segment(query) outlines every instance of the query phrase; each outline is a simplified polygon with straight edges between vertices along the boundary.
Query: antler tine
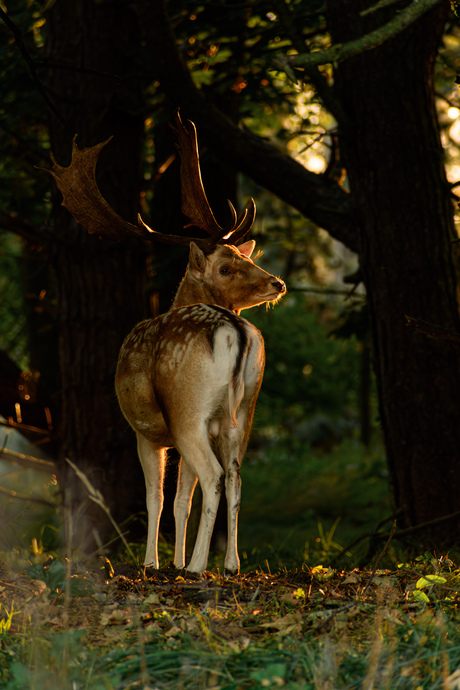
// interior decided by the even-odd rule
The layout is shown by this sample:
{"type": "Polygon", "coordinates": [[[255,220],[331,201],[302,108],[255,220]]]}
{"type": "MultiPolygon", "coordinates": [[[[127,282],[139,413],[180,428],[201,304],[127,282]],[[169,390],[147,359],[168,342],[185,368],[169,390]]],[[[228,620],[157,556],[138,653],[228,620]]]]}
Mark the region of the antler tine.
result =
{"type": "Polygon", "coordinates": [[[53,165],[52,169],[38,168],[52,175],[63,197],[62,205],[70,211],[79,224],[87,228],[90,233],[94,233],[112,240],[120,240],[128,236],[145,237],[144,231],[120,217],[110,206],[102,196],[96,183],[95,170],[101,150],[108,144],[112,137],[90,148],[79,149],[76,140],[78,135],[74,135],[72,146],[72,156],[69,167],[59,166],[51,152],[50,157],[53,165]]]}
{"type": "Polygon", "coordinates": [[[253,198],[250,198],[242,212],[235,223],[235,227],[230,238],[232,244],[236,244],[241,239],[249,232],[254,222],[256,211],[255,203],[253,198]]]}
{"type": "Polygon", "coordinates": [[[237,213],[235,208],[232,202],[228,199],[227,200],[227,201],[231,215],[232,218],[230,223],[226,226],[227,234],[233,231],[237,225],[237,213]]]}
{"type": "Polygon", "coordinates": [[[179,152],[181,160],[181,176],[182,212],[192,221],[184,227],[195,225],[203,229],[211,235],[210,239],[214,244],[225,243],[234,243],[243,237],[250,229],[254,221],[255,213],[255,202],[251,199],[239,218],[230,199],[228,202],[232,218],[231,222],[224,229],[217,223],[207,198],[202,181],[199,158],[196,127],[192,121],[188,120],[188,128],[183,124],[178,108],[175,113],[175,126],[171,125],[178,139],[176,146],[179,152]]]}
{"type": "Polygon", "coordinates": [[[194,225],[208,232],[217,243],[221,237],[229,232],[222,228],[217,222],[208,201],[204,188],[201,175],[196,128],[193,122],[187,120],[188,126],[183,125],[178,108],[175,113],[175,127],[171,125],[178,139],[176,146],[179,152],[181,161],[181,183],[182,211],[191,222],[184,227],[194,225]]]}

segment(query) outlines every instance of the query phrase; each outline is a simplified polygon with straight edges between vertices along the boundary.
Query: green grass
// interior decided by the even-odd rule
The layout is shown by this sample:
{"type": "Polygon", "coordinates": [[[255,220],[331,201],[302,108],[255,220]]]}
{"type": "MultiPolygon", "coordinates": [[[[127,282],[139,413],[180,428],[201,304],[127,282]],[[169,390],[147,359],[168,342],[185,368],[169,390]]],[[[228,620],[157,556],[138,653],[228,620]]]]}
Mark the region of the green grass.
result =
{"type": "Polygon", "coordinates": [[[149,592],[121,595],[115,585],[99,587],[98,594],[66,605],[62,599],[50,607],[45,601],[37,601],[28,616],[17,614],[16,624],[0,632],[0,687],[10,690],[53,688],[60,690],[122,690],[138,688],[239,690],[245,688],[278,688],[323,690],[398,689],[454,690],[460,659],[460,570],[448,559],[437,559],[428,554],[413,562],[403,564],[393,572],[331,573],[323,580],[310,570],[312,587],[299,588],[280,578],[264,586],[261,572],[252,581],[242,579],[252,596],[246,596],[244,585],[232,599],[187,604],[178,594],[165,593],[151,585],[149,592]],[[85,609],[99,607],[113,618],[112,627],[102,622],[80,625],[85,609]],[[429,582],[434,577],[428,591],[428,603],[418,603],[413,596],[422,578],[429,582]],[[360,592],[346,582],[352,578],[368,586],[360,592]]]}
{"type": "MultiPolygon", "coordinates": [[[[308,447],[298,448],[290,452],[280,443],[257,455],[249,453],[242,467],[243,493],[239,525],[239,544],[244,568],[250,568],[267,563],[276,570],[280,564],[290,568],[299,566],[304,562],[314,565],[328,562],[345,547],[366,531],[372,530],[379,522],[391,514],[391,504],[383,449],[377,444],[369,449],[349,438],[326,454],[315,453],[308,447]]],[[[352,555],[356,563],[367,547],[366,542],[352,555]]]]}
{"type": "MultiPolygon", "coordinates": [[[[455,673],[460,666],[460,569],[449,559],[426,554],[397,567],[397,549],[392,545],[385,565],[389,570],[353,569],[368,548],[367,538],[331,568],[334,557],[349,543],[375,527],[391,510],[383,453],[377,442],[370,450],[349,438],[327,454],[279,442],[249,451],[242,469],[243,491],[239,536],[242,570],[253,574],[239,578],[233,595],[228,595],[230,585],[216,575],[223,562],[220,554],[209,560],[215,574],[203,586],[173,578],[165,589],[154,582],[133,582],[126,590],[123,580],[101,581],[83,571],[81,564],[68,584],[68,569],[56,561],[48,567],[46,550],[40,549],[43,522],[22,527],[25,540],[33,546],[27,556],[27,543],[0,555],[17,571],[28,559],[38,564],[20,578],[0,580],[0,688],[8,690],[119,690],[138,689],[237,690],[280,687],[300,690],[457,689],[455,673]],[[207,595],[208,587],[228,593],[224,599],[207,595]]],[[[171,558],[171,545],[160,543],[163,562],[171,558]]],[[[131,545],[140,564],[144,546],[131,545]]],[[[125,552],[123,562],[131,562],[125,552]]]]}

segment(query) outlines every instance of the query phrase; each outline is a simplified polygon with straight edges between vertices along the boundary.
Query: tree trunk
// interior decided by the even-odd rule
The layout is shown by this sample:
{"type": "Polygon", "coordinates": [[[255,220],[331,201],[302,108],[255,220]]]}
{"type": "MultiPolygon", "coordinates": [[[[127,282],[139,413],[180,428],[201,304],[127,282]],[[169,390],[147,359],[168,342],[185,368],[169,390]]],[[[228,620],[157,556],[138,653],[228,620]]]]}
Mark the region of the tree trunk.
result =
{"type": "MultiPolygon", "coordinates": [[[[460,385],[460,350],[456,344],[437,341],[409,331],[406,326],[405,315],[423,319],[443,327],[460,330],[451,242],[454,236],[452,203],[443,165],[443,157],[434,105],[433,66],[449,3],[442,3],[402,33],[381,46],[342,63],[335,71],[335,83],[349,120],[340,133],[341,148],[356,209],[356,220],[360,229],[361,265],[368,296],[380,407],[395,505],[402,510],[406,525],[418,525],[460,510],[459,421],[460,385]]],[[[376,12],[363,19],[358,12],[373,3],[357,3],[353,0],[328,0],[328,17],[334,43],[341,43],[364,34],[385,20],[383,14],[376,12]]],[[[425,542],[439,547],[449,545],[458,539],[460,523],[458,519],[424,530],[425,542]]]]}
{"type": "MultiPolygon", "coordinates": [[[[73,535],[72,543],[87,551],[110,537],[112,526],[100,508],[88,500],[86,488],[64,460],[67,456],[80,467],[94,486],[100,490],[115,519],[120,520],[145,509],[145,492],[142,472],[136,456],[134,438],[118,409],[113,382],[119,347],[132,326],[144,317],[144,250],[134,242],[114,244],[87,234],[60,205],[60,197],[55,206],[56,243],[54,249],[57,290],[58,361],[61,379],[60,452],[60,484],[64,494],[73,535]]],[[[69,163],[72,137],[77,132],[80,147],[93,145],[115,135],[98,164],[98,182],[104,196],[121,215],[136,223],[140,188],[143,127],[139,48],[140,44],[139,21],[129,1],[80,0],[76,2],[56,2],[47,15],[47,52],[50,63],[47,84],[56,107],[65,123],[53,116],[50,125],[51,148],[60,164],[69,163]]]]}

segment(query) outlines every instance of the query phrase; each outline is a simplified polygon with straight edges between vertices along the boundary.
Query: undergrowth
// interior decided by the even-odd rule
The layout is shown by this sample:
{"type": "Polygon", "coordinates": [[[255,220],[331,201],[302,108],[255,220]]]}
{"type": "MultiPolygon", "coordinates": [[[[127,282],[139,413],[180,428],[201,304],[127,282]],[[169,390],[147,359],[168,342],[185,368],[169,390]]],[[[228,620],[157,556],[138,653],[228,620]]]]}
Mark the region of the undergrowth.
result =
{"type": "MultiPolygon", "coordinates": [[[[0,607],[0,687],[9,690],[56,688],[60,690],[186,689],[236,690],[242,688],[355,689],[404,689],[409,688],[454,690],[460,686],[460,568],[447,557],[440,558],[428,553],[415,560],[399,564],[395,569],[339,571],[323,566],[269,575],[262,570],[228,580],[209,572],[204,580],[190,579],[183,573],[167,569],[144,577],[140,572],[99,577],[96,570],[88,571],[84,577],[92,583],[92,593],[69,597],[70,587],[51,592],[44,581],[9,575],[3,569],[0,577],[3,599],[18,601],[14,607],[0,607]]],[[[54,560],[47,568],[59,571],[54,560]]]]}
{"type": "Polygon", "coordinates": [[[241,471],[243,486],[239,525],[239,543],[243,569],[248,570],[268,564],[272,568],[284,567],[295,568],[300,561],[313,565],[330,561],[345,549],[340,564],[354,566],[367,554],[368,542],[364,540],[352,553],[345,548],[365,532],[373,529],[392,512],[384,452],[378,441],[370,449],[352,439],[347,439],[327,453],[316,452],[306,445],[293,448],[279,440],[259,451],[252,450],[247,455],[241,471]]]}
{"type": "Polygon", "coordinates": [[[211,557],[205,580],[192,579],[166,566],[173,552],[170,543],[160,541],[163,571],[144,574],[141,567],[144,545],[130,544],[114,562],[71,562],[59,558],[59,545],[47,546],[43,524],[31,540],[30,524],[23,529],[31,545],[6,549],[0,556],[0,687],[9,690],[121,690],[139,688],[146,690],[194,689],[230,690],[285,687],[311,690],[438,688],[445,690],[460,690],[460,567],[452,559],[428,553],[414,559],[404,558],[395,538],[384,548],[384,541],[371,554],[368,537],[349,549],[344,548],[365,533],[371,534],[391,512],[383,455],[377,444],[369,450],[349,439],[328,453],[313,452],[309,446],[292,448],[276,442],[250,452],[243,467],[243,500],[240,521],[241,576],[226,581],[220,574],[223,560],[218,553],[211,557]]]}

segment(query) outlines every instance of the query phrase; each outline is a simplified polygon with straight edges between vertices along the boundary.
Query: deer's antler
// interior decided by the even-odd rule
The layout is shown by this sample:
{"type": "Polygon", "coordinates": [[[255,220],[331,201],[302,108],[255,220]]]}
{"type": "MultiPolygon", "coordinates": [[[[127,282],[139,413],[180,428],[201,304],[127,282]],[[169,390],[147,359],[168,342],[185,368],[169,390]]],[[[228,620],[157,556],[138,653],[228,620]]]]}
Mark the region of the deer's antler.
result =
{"type": "Polygon", "coordinates": [[[207,198],[202,181],[199,158],[196,127],[192,121],[188,120],[188,129],[183,123],[180,117],[179,110],[175,110],[175,126],[170,125],[177,137],[178,141],[176,145],[181,158],[181,183],[182,213],[191,220],[187,226],[194,225],[206,231],[218,242],[227,236],[226,242],[234,244],[246,234],[252,226],[255,216],[255,203],[251,197],[239,218],[230,199],[228,203],[232,217],[232,223],[224,228],[217,223],[207,198]]]}
{"type": "Polygon", "coordinates": [[[102,196],[96,183],[95,170],[101,150],[108,144],[112,137],[90,148],[79,149],[75,134],[72,144],[72,154],[70,166],[66,167],[59,165],[51,152],[50,157],[53,165],[52,169],[38,168],[52,174],[63,197],[62,205],[66,207],[76,220],[91,233],[97,234],[111,240],[120,240],[128,236],[145,237],[145,231],[125,220],[115,212],[102,196]]]}
{"type": "Polygon", "coordinates": [[[210,234],[208,239],[201,239],[165,234],[152,229],[138,216],[139,227],[127,221],[117,214],[102,196],[96,182],[95,170],[101,150],[108,144],[112,137],[92,147],[79,149],[75,136],[73,140],[71,164],[67,167],[59,165],[51,153],[52,169],[38,168],[52,174],[63,197],[62,205],[66,207],[76,220],[91,233],[97,234],[107,239],[118,241],[131,236],[153,241],[185,246],[193,241],[204,250],[209,252],[219,243],[234,244],[248,232],[254,220],[255,212],[254,200],[250,200],[238,219],[233,205],[229,202],[233,220],[230,227],[222,228],[215,219],[209,204],[202,184],[195,126],[190,122],[190,130],[184,126],[177,111],[175,116],[176,124],[175,130],[179,139],[178,148],[181,159],[181,175],[182,209],[190,221],[188,225],[196,225],[210,234]]]}

